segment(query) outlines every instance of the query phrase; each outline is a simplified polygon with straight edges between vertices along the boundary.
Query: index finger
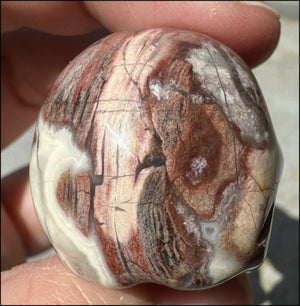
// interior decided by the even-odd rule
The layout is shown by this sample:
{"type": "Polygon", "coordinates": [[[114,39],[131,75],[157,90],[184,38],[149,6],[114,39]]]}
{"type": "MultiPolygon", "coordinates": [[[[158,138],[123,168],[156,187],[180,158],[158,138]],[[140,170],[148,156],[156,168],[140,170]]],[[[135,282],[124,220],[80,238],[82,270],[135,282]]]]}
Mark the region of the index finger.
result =
{"type": "Polygon", "coordinates": [[[278,42],[280,31],[279,15],[262,1],[195,1],[191,2],[173,1],[67,1],[46,1],[42,3],[38,1],[20,1],[16,2],[2,2],[2,30],[14,30],[20,27],[25,26],[55,34],[72,35],[82,34],[92,30],[102,25],[113,32],[118,31],[144,29],[154,27],[172,27],[202,32],[226,44],[238,53],[252,67],[257,65],[266,60],[272,53],[278,42]]]}

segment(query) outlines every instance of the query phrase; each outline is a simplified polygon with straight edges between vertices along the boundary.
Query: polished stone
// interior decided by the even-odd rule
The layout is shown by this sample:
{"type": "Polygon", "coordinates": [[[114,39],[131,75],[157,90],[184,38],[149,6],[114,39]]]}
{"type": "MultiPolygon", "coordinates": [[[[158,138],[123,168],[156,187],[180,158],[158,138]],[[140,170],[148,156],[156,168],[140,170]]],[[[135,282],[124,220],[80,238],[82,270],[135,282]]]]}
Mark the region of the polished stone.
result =
{"type": "Polygon", "coordinates": [[[70,63],[55,82],[41,111],[34,140],[30,169],[33,198],[40,221],[61,258],[75,273],[110,287],[127,287],[143,282],[153,282],[180,289],[199,289],[214,286],[242,272],[259,266],[265,257],[269,238],[274,204],[281,168],[281,154],[264,99],[253,75],[243,60],[229,48],[210,38],[193,32],[163,29],[155,29],[134,33],[117,33],[93,44],[70,63]]]}

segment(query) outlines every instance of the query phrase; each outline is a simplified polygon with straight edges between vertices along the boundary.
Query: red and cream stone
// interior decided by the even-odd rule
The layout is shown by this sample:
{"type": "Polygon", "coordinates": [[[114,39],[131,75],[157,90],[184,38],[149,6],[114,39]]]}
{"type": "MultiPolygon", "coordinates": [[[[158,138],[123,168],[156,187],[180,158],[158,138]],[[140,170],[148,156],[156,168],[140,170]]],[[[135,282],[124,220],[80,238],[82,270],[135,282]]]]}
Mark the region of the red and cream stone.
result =
{"type": "Polygon", "coordinates": [[[269,238],[274,204],[281,168],[281,154],[264,100],[254,76],[243,60],[229,48],[206,36],[193,32],[168,29],[153,29],[134,33],[116,33],[96,42],[71,61],[55,82],[40,113],[33,144],[30,171],[32,195],[39,220],[61,259],[77,274],[111,288],[126,287],[145,282],[152,282],[180,289],[201,289],[216,285],[244,271],[259,267],[265,256],[269,238]]]}

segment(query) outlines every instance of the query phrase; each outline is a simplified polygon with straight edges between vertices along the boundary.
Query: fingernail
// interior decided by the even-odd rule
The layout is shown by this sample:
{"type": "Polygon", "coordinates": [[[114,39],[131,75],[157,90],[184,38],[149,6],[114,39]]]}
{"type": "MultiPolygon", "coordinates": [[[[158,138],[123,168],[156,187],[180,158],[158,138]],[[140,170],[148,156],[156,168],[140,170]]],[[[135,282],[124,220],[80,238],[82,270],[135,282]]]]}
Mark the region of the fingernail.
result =
{"type": "Polygon", "coordinates": [[[264,8],[270,11],[278,18],[280,18],[280,15],[278,11],[269,5],[267,4],[263,1],[240,1],[241,3],[252,6],[256,6],[264,8]]]}

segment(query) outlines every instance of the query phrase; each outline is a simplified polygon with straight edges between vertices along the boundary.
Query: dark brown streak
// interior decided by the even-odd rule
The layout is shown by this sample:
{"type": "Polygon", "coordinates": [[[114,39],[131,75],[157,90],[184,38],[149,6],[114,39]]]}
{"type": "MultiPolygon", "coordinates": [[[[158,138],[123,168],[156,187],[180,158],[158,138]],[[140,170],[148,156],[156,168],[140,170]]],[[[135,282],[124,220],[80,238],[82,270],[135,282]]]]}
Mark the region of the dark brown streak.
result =
{"type": "Polygon", "coordinates": [[[162,140],[154,126],[153,124],[154,136],[154,137],[158,145],[162,146],[163,141],[162,140]]]}
{"type": "Polygon", "coordinates": [[[135,183],[141,171],[146,168],[153,167],[160,167],[165,165],[166,159],[165,155],[161,152],[152,152],[148,154],[147,154],[142,162],[137,165],[135,175],[135,183]]]}
{"type": "Polygon", "coordinates": [[[116,206],[114,207],[115,211],[117,211],[128,212],[126,210],[118,206],[116,206]]]}
{"type": "Polygon", "coordinates": [[[129,268],[128,263],[123,251],[121,245],[119,241],[117,232],[116,228],[116,224],[114,220],[114,229],[116,237],[117,244],[119,253],[122,261],[123,265],[131,278],[135,280],[137,279],[135,278],[134,274],[132,274],[130,267],[129,268]]]}
{"type": "MultiPolygon", "coordinates": [[[[58,96],[55,100],[59,102],[57,103],[61,103],[64,104],[63,114],[63,118],[68,118],[68,116],[69,116],[67,112],[68,110],[69,103],[66,103],[68,102],[63,100],[64,92],[66,91],[65,87],[64,89],[60,91],[58,96]]],[[[70,91],[73,89],[72,87],[70,91]]],[[[54,102],[53,104],[55,104],[54,102]]]]}
{"type": "Polygon", "coordinates": [[[178,122],[176,126],[176,127],[179,139],[183,146],[185,152],[185,144],[182,139],[181,136],[179,127],[178,122]]]}
{"type": "Polygon", "coordinates": [[[92,156],[91,151],[92,137],[93,133],[93,129],[95,117],[97,112],[98,106],[100,102],[100,97],[104,87],[106,83],[105,79],[101,85],[101,89],[100,87],[99,92],[96,100],[96,104],[94,109],[93,116],[91,122],[91,126],[90,130],[86,139],[85,147],[90,151],[91,156],[92,156]]]}
{"type": "Polygon", "coordinates": [[[78,123],[77,124],[77,129],[78,129],[81,123],[83,116],[84,113],[87,105],[88,99],[89,101],[91,87],[88,87],[88,88],[85,95],[84,100],[84,101],[81,113],[79,119],[78,123]]]}
{"type": "Polygon", "coordinates": [[[103,177],[107,177],[111,179],[112,180],[121,178],[126,177],[131,177],[135,175],[133,174],[126,174],[128,175],[124,175],[112,176],[105,176],[103,177]]]}
{"type": "MultiPolygon", "coordinates": [[[[75,116],[76,110],[77,112],[78,105],[80,105],[81,99],[82,88],[80,88],[77,96],[75,100],[75,102],[72,108],[71,121],[73,121],[75,116]]],[[[64,104],[67,105],[69,104],[67,103],[64,104]]],[[[65,107],[66,110],[66,106],[65,107]]],[[[65,111],[64,112],[65,114],[65,111]]]]}
{"type": "Polygon", "coordinates": [[[189,94],[185,91],[181,89],[175,88],[173,88],[173,92],[176,92],[180,94],[184,97],[187,97],[188,95],[189,94]]]}
{"type": "MultiPolygon", "coordinates": [[[[50,118],[55,111],[56,103],[53,102],[56,101],[62,101],[63,94],[65,89],[60,90],[57,95],[57,92],[59,87],[57,85],[55,92],[50,91],[50,93],[46,101],[47,101],[46,104],[48,108],[48,115],[50,118]]],[[[54,117],[55,117],[55,115],[54,113],[54,117]]],[[[64,115],[65,117],[65,114],[64,115]]]]}

